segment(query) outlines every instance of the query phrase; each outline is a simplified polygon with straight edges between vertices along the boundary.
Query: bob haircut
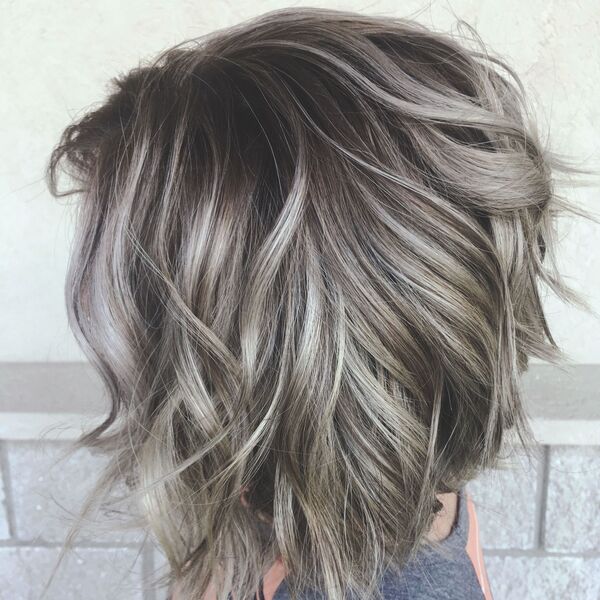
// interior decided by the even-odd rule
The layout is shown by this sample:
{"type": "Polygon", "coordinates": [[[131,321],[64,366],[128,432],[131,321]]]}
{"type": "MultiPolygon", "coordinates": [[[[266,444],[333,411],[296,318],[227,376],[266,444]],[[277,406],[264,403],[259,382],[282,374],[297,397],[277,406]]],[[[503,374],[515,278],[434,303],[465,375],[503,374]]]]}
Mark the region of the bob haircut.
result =
{"type": "Polygon", "coordinates": [[[496,459],[506,430],[528,435],[518,381],[530,358],[560,359],[540,302],[540,283],[569,300],[552,258],[554,218],[564,204],[553,191],[553,172],[563,164],[541,146],[518,78],[502,60],[410,21],[317,9],[278,10],[171,48],[152,61],[116,78],[110,97],[67,128],[49,163],[49,186],[56,196],[79,193],[77,230],[66,285],[70,323],[87,355],[101,374],[113,403],[106,421],[79,442],[109,450],[111,461],[98,486],[105,491],[124,479],[139,496],[145,522],[162,547],[184,598],[200,598],[212,579],[220,597],[251,598],[264,571],[280,555],[293,595],[312,586],[339,600],[350,590],[360,598],[372,597],[383,569],[401,567],[422,543],[440,504],[435,494],[457,490],[496,459]],[[71,176],[69,189],[58,189],[60,172],[71,176]]]}

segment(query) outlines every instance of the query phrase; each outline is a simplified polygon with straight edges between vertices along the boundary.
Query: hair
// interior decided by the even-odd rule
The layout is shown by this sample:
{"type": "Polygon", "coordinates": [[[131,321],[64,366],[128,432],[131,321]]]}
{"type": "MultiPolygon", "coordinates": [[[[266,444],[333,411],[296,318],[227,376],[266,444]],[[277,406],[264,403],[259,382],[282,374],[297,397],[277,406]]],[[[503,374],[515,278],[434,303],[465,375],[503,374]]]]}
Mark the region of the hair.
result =
{"type": "Polygon", "coordinates": [[[497,459],[505,431],[529,434],[518,382],[530,356],[557,361],[561,354],[548,328],[541,301],[541,285],[569,299],[553,260],[555,218],[566,205],[555,192],[553,175],[562,164],[539,140],[518,75],[478,43],[474,47],[410,21],[312,8],[278,10],[176,46],[116,79],[109,98],[67,127],[49,162],[49,184],[54,195],[79,194],[77,229],[65,288],[70,326],[105,383],[113,404],[104,423],[81,438],[80,444],[107,449],[111,461],[100,483],[105,490],[124,479],[139,495],[145,521],[165,553],[184,598],[199,598],[212,579],[221,597],[251,598],[265,569],[281,555],[293,596],[311,586],[338,600],[348,591],[371,598],[383,569],[401,567],[421,545],[439,507],[438,493],[455,491],[497,459]],[[59,190],[59,175],[66,172],[73,185],[59,190]]]}

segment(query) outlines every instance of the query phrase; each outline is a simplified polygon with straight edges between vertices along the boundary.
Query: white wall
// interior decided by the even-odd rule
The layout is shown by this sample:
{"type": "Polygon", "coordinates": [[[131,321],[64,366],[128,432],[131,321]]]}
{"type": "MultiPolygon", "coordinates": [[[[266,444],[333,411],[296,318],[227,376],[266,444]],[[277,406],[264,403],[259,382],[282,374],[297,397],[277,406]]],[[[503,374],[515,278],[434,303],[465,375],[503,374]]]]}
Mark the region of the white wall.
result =
{"type": "MultiPolygon", "coordinates": [[[[62,288],[72,228],[72,212],[66,204],[74,200],[56,202],[45,190],[42,173],[49,153],[64,126],[85,107],[101,99],[109,78],[136,65],[141,58],[148,57],[176,42],[289,3],[272,0],[237,1],[219,0],[53,0],[0,0],[0,249],[0,361],[58,361],[83,359],[69,332],[64,312],[62,288]]],[[[550,0],[460,0],[424,3],[416,1],[324,2],[313,1],[307,4],[386,15],[415,16],[425,24],[448,31],[460,17],[476,27],[484,40],[512,62],[537,100],[544,130],[550,132],[555,149],[577,155],[589,167],[600,170],[600,3],[596,0],[561,2],[550,0]]],[[[600,227],[576,220],[563,226],[562,268],[574,287],[584,293],[600,314],[600,227]]],[[[565,306],[549,297],[547,305],[557,338],[575,362],[600,362],[600,319],[565,306]]],[[[598,185],[568,192],[579,203],[598,212],[598,185]]]]}

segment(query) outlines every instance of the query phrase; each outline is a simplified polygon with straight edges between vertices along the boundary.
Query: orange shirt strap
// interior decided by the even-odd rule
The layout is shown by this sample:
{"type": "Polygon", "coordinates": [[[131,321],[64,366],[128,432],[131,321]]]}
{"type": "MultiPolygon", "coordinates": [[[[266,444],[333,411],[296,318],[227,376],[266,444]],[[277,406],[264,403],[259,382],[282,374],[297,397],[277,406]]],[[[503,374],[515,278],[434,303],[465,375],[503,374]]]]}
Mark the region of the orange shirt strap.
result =
{"type": "Polygon", "coordinates": [[[466,501],[469,519],[469,530],[466,551],[472,563],[485,598],[485,600],[493,600],[484,562],[482,549],[480,544],[479,527],[474,505],[469,495],[465,492],[466,501]]]}

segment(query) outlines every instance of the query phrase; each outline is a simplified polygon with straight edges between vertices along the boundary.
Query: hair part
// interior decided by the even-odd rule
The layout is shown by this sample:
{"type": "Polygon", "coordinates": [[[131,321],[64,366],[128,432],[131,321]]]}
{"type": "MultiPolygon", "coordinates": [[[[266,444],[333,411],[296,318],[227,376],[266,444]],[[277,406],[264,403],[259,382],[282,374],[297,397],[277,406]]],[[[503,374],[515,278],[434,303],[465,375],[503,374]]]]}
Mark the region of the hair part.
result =
{"type": "Polygon", "coordinates": [[[372,597],[383,568],[400,568],[422,542],[438,507],[436,493],[456,490],[496,459],[506,429],[528,434],[518,380],[532,356],[554,361],[560,355],[541,307],[540,284],[569,299],[552,259],[554,219],[563,205],[553,190],[553,172],[562,167],[538,140],[519,78],[502,60],[410,21],[318,9],[278,10],[167,50],[151,63],[117,78],[107,100],[66,129],[49,165],[49,183],[54,194],[80,193],[77,233],[66,284],[69,321],[81,345],[102,376],[113,404],[105,423],[84,436],[80,443],[108,449],[112,460],[99,487],[107,490],[124,478],[141,495],[143,515],[165,553],[185,598],[200,598],[212,578],[221,597],[250,598],[263,571],[281,554],[293,595],[310,586],[326,590],[328,599],[341,600],[349,588],[360,598],[372,597]],[[59,172],[67,170],[75,184],[64,193],[58,187],[59,172]]]}

